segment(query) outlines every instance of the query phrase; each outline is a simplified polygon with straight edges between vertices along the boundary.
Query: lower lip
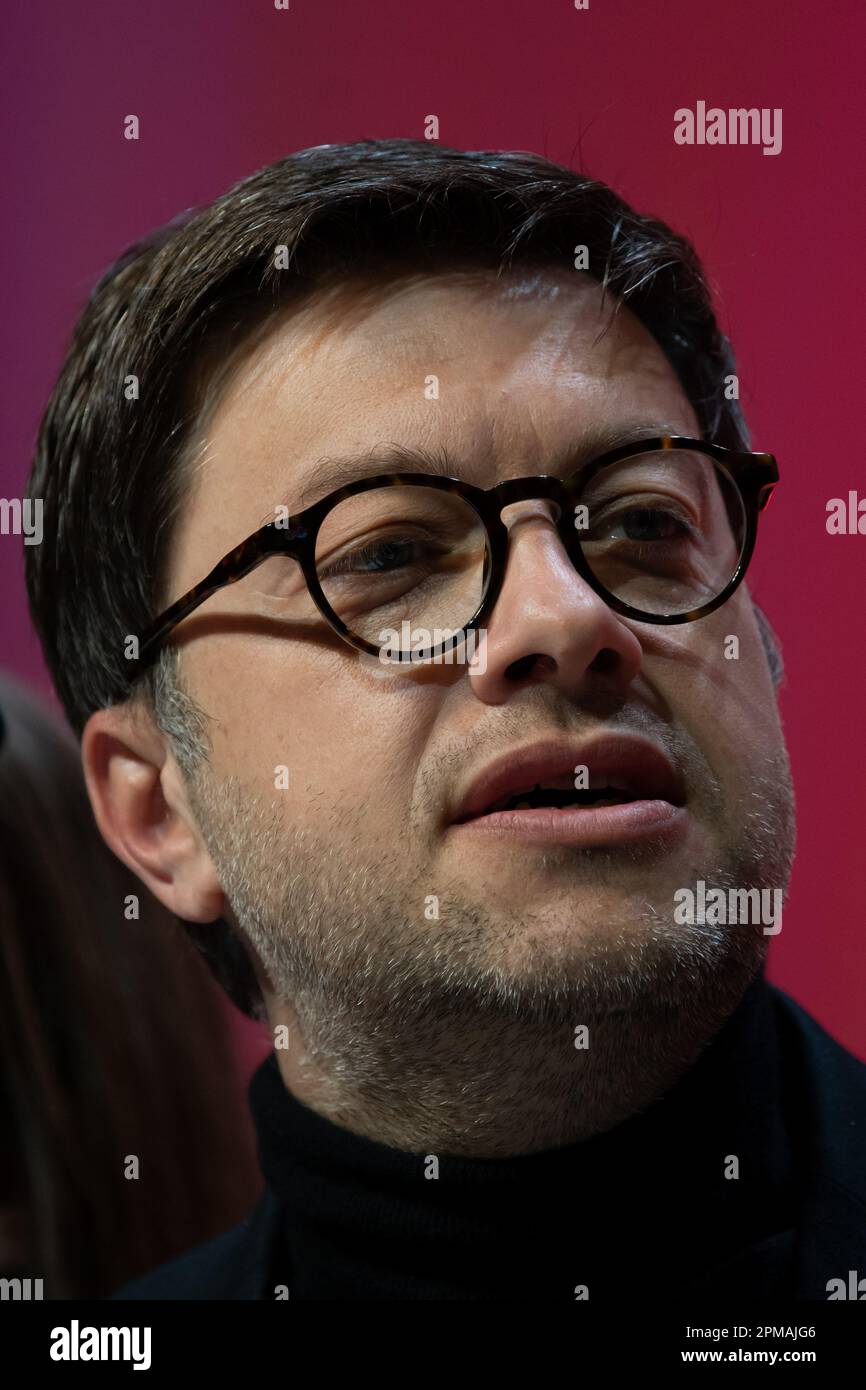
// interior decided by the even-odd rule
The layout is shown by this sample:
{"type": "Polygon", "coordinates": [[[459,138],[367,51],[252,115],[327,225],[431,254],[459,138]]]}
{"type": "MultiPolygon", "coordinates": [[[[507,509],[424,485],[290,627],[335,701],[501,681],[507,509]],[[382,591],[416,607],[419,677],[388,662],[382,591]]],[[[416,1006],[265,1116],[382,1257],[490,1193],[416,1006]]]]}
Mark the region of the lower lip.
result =
{"type": "Polygon", "coordinates": [[[675,842],[686,830],[687,810],[663,800],[644,800],[602,807],[571,808],[560,810],[542,807],[493,813],[455,824],[450,828],[511,841],[544,844],[556,843],[593,847],[631,843],[655,837],[675,842]]]}

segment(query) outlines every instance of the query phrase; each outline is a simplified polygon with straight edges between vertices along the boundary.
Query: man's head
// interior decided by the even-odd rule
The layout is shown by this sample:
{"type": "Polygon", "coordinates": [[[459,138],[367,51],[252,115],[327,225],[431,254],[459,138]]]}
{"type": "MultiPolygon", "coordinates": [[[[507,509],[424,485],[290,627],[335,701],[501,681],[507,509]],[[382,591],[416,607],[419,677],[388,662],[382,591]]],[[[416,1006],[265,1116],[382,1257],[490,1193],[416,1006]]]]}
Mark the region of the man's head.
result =
{"type": "MultiPolygon", "coordinates": [[[[63,701],[79,733],[94,813],[109,844],[193,931],[234,996],[253,1013],[261,987],[270,1021],[297,1029],[310,1092],[328,1112],[403,1142],[431,1133],[420,1119],[402,1129],[392,1119],[401,1086],[443,1117],[437,1132],[454,1146],[531,1146],[603,1126],[641,1100],[647,1073],[669,1078],[737,1001],[767,949],[760,926],[677,925],[673,895],[701,880],[721,888],[785,887],[793,846],[793,800],[774,696],[775,646],[744,585],[709,617],[667,628],[620,618],[576,574],[542,502],[508,508],[509,552],[504,587],[487,625],[484,669],[445,665],[376,673],[309,608],[308,621],[286,630],[283,598],[262,567],[215,595],[178,629],[153,673],[125,700],[124,643],[284,504],[293,512],[314,497],[323,460],[394,446],[448,455],[456,475],[485,489],[505,479],[555,471],[549,461],[634,427],[746,448],[745,425],[724,384],[733,366],[692,251],[665,226],[631,212],[608,188],[527,154],[464,153],[402,140],[309,150],[262,171],[187,221],[127,254],[94,292],[45,418],[30,490],[45,501],[47,544],[28,550],[30,600],[63,701]],[[655,745],[678,774],[685,804],[674,829],[592,845],[501,840],[453,818],[473,779],[502,756],[545,740],[579,749],[613,733],[655,745]],[[580,1022],[595,1027],[599,1050],[582,1083],[583,1121],[563,1113],[552,1129],[543,1109],[502,1137],[502,1063],[489,1050],[519,1044],[537,1074],[580,1022]],[[617,1044],[612,1020],[635,1018],[613,1105],[608,1093],[617,1044]],[[453,1102],[474,1092],[471,1125],[453,1102]],[[578,246],[587,247],[587,270],[574,268],[578,246]],[[648,1019],[674,1018],[648,1038],[648,1019]]],[[[561,1058],[548,1069],[549,1094],[562,1094],[561,1058]]]]}

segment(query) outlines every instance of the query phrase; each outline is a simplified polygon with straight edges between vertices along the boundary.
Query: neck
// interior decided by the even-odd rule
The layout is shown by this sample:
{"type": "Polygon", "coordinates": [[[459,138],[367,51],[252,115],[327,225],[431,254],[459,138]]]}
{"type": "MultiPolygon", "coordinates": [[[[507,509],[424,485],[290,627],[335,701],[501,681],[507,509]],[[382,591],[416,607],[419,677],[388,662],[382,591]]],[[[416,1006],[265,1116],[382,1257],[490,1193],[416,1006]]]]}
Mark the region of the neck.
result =
{"type": "MultiPolygon", "coordinates": [[[[739,1290],[779,1288],[793,1238],[794,1173],[782,1109],[775,1006],[771,989],[760,980],[749,990],[703,1055],[658,1103],[586,1142],[499,1157],[452,1155],[446,1143],[418,1141],[415,1151],[388,1145],[335,1124],[288,1092],[274,1053],[260,1066],[249,1088],[263,1174],[280,1214],[269,1264],[268,1286],[290,1285],[292,1298],[587,1298],[619,1303],[634,1297],[645,1277],[652,1297],[725,1297],[734,1276],[739,1290]]],[[[400,1133],[440,1134],[444,1126],[424,1120],[417,1096],[411,1096],[405,1125],[393,1125],[391,1106],[382,1104],[383,1120],[400,1133]]],[[[511,1108],[541,1110],[531,1089],[511,1108]]],[[[370,1101],[356,1110],[364,1122],[379,1111],[370,1101]]],[[[474,1149],[497,1150],[502,1146],[474,1140],[474,1149]]],[[[458,1073],[473,1080],[471,1067],[458,1073]]]]}

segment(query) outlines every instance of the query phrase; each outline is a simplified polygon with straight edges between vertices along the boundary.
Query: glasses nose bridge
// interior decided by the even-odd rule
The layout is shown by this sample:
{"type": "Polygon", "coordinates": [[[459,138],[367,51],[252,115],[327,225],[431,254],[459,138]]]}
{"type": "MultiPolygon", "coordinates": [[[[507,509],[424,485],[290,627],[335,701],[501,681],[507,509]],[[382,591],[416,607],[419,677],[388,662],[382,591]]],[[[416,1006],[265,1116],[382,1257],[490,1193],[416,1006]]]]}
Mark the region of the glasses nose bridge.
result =
{"type": "Polygon", "coordinates": [[[501,524],[501,513],[504,508],[518,502],[530,500],[551,500],[557,505],[558,511],[556,522],[559,526],[569,505],[567,490],[560,479],[545,475],[538,475],[506,480],[490,491],[490,495],[494,503],[494,509],[501,524]]]}

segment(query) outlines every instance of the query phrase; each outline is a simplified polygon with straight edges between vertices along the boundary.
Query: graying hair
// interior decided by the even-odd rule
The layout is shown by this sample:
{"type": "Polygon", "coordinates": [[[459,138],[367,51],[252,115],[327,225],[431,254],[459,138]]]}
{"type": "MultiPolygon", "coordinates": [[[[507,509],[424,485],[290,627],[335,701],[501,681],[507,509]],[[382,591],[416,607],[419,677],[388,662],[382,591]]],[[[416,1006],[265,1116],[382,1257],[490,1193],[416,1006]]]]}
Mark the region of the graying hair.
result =
{"type": "Polygon", "coordinates": [[[157,725],[169,740],[181,771],[188,780],[192,779],[204,763],[209,762],[212,752],[208,716],[192,697],[184,683],[180,668],[179,650],[170,643],[163,647],[146,680],[145,687],[150,706],[157,725]]]}

